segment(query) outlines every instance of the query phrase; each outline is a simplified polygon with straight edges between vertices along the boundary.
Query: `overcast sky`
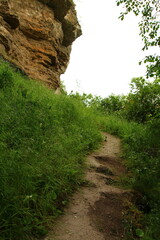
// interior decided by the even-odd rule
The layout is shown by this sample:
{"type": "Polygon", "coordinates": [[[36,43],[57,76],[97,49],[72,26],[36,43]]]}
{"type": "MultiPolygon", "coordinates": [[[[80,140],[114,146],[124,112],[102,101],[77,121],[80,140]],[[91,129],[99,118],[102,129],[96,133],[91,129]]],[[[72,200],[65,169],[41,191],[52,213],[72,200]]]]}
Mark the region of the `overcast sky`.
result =
{"type": "Polygon", "coordinates": [[[122,9],[116,6],[115,0],[75,0],[79,21],[82,27],[83,35],[75,41],[72,47],[72,51],[68,68],[65,74],[61,76],[61,78],[65,85],[68,92],[73,91],[82,93],[84,92],[105,97],[112,93],[117,94],[127,94],[129,91],[129,83],[133,77],[138,77],[145,74],[145,67],[138,64],[138,63],[146,54],[145,52],[141,51],[143,44],[139,35],[138,20],[134,15],[128,15],[124,21],[119,20],[118,17],[122,9]]]}

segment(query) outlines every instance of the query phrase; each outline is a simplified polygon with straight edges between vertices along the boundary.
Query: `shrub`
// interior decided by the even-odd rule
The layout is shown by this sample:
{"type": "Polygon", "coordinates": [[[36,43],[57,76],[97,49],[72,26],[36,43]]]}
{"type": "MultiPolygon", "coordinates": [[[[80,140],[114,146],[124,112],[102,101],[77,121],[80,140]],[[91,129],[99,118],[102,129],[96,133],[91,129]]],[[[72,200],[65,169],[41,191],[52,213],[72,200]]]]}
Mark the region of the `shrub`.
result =
{"type": "Polygon", "coordinates": [[[101,100],[101,108],[102,108],[104,113],[112,113],[117,112],[121,110],[123,110],[125,102],[125,96],[117,95],[118,96],[111,94],[113,95],[111,95],[108,97],[101,100]]]}
{"type": "Polygon", "coordinates": [[[146,80],[142,78],[133,78],[131,84],[131,91],[127,98],[125,105],[125,115],[127,119],[136,121],[140,123],[144,123],[151,119],[154,120],[159,113],[160,109],[160,79],[156,79],[155,81],[151,82],[144,81],[146,80]]]}

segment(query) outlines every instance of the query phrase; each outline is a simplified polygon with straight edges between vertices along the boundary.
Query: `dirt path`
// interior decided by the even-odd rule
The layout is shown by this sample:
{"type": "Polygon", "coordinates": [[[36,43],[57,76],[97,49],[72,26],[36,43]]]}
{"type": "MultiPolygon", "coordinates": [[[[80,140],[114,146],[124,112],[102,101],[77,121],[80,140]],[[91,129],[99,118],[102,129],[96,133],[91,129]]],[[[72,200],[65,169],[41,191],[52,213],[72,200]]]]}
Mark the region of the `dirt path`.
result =
{"type": "Polygon", "coordinates": [[[103,145],[101,149],[97,152],[92,153],[88,158],[88,168],[86,172],[86,179],[88,183],[72,196],[69,206],[66,209],[64,215],[60,217],[56,225],[53,230],[44,240],[119,240],[123,239],[124,232],[122,220],[123,210],[124,208],[123,203],[126,195],[126,191],[120,188],[115,186],[118,178],[125,170],[118,155],[120,154],[120,140],[117,138],[109,134],[105,134],[106,140],[103,145]]]}

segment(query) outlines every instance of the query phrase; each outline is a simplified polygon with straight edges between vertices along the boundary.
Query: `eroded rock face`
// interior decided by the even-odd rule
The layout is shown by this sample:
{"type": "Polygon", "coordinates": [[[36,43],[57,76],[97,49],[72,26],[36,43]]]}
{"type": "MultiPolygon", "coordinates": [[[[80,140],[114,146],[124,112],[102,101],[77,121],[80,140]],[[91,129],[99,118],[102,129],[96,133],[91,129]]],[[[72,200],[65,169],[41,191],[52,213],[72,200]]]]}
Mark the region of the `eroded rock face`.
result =
{"type": "Polygon", "coordinates": [[[75,9],[72,0],[0,0],[0,55],[20,68],[31,78],[40,80],[46,83],[55,89],[59,88],[60,84],[60,74],[64,73],[68,65],[72,42],[81,35],[81,30],[77,20],[75,9]]]}

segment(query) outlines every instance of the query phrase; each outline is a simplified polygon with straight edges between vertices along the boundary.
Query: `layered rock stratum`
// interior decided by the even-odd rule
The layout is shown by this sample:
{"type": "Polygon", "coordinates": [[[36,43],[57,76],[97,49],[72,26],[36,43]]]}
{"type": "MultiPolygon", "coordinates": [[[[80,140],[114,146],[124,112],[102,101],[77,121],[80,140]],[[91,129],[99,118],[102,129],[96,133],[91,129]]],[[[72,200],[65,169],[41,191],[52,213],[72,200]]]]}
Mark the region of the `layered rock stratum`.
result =
{"type": "Polygon", "coordinates": [[[81,29],[77,19],[75,8],[74,4],[72,0],[0,0],[0,56],[12,63],[22,70],[31,78],[43,81],[52,88],[57,89],[60,87],[60,75],[65,72],[68,64],[70,55],[72,42],[81,35],[81,29]]]}

